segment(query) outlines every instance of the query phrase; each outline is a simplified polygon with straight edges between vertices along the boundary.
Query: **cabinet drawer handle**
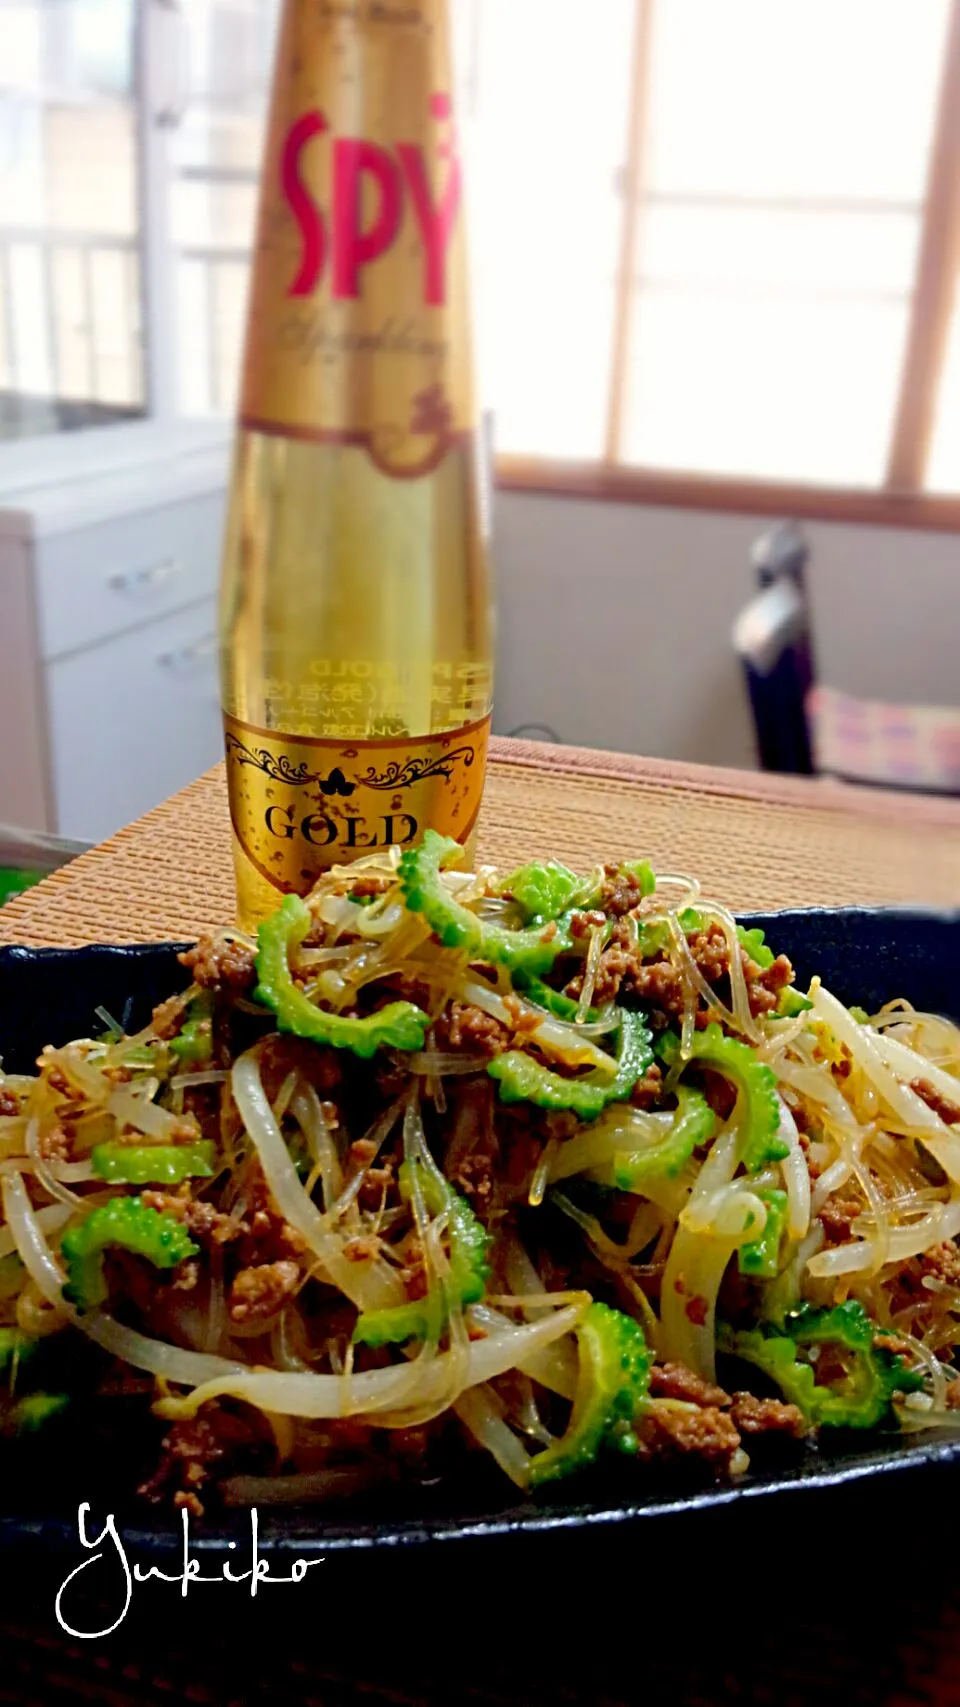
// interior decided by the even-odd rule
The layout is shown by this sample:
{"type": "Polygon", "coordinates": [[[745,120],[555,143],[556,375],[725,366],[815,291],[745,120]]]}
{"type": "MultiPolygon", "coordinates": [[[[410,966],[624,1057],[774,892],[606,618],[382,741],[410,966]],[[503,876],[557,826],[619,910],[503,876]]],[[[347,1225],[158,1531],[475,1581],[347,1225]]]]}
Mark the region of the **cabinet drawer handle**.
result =
{"type": "Polygon", "coordinates": [[[107,583],[111,590],[120,593],[134,593],[150,591],[168,582],[179,573],[179,564],[173,560],[169,560],[136,570],[116,573],[110,576],[107,583]]]}
{"type": "Polygon", "coordinates": [[[211,633],[190,644],[159,654],[156,660],[159,667],[169,671],[184,671],[211,658],[216,650],[216,636],[211,633]]]}

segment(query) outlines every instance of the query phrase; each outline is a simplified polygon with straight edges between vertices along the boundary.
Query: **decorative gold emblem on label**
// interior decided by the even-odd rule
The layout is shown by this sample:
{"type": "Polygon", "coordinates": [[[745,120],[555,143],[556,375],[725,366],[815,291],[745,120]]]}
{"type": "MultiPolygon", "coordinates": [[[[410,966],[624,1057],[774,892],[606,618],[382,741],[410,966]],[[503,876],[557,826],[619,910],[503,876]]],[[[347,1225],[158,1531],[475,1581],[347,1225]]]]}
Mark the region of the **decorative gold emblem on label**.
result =
{"type": "Polygon", "coordinates": [[[419,840],[428,825],[465,843],[475,827],[481,801],[490,719],[437,735],[352,743],[265,731],[225,715],[225,737],[231,817],[238,843],[257,872],[278,891],[306,894],[323,870],[392,844],[409,845],[419,840]]]}

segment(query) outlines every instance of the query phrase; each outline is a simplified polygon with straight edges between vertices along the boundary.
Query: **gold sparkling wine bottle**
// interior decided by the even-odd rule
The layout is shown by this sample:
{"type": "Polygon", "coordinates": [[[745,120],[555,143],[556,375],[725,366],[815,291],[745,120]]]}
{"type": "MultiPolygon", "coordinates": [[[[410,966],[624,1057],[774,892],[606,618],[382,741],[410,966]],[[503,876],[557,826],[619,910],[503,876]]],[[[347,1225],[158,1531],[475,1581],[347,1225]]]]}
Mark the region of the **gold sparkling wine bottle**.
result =
{"type": "Polygon", "coordinates": [[[265,155],[221,592],[221,670],[228,780],[240,922],[248,928],[275,908],[284,892],[305,893],[324,869],[391,843],[412,844],[429,825],[472,845],[483,785],[492,693],[490,589],[479,489],[461,175],[453,108],[446,0],[285,0],[265,155]]]}

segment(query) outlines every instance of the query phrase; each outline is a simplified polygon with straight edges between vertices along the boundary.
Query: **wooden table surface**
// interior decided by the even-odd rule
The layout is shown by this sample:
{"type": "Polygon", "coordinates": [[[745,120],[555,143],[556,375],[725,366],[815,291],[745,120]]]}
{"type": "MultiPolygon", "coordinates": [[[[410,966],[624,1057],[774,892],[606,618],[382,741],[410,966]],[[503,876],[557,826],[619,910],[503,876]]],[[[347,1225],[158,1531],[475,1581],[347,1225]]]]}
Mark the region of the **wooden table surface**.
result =
{"type": "MultiPolygon", "coordinates": [[[[0,1608],[0,1701],[104,1699],[123,1707],[175,1698],[204,1702],[289,1701],[518,1707],[564,1702],[692,1704],[735,1701],[960,1705],[960,1577],[952,1561],[958,1478],[944,1472],[934,1495],[898,1501],[881,1485],[855,1508],[834,1494],[746,1529],[724,1513],[704,1529],[671,1518],[668,1530],[597,1540],[588,1557],[558,1538],[538,1550],[462,1557],[445,1546],[439,1564],[397,1559],[385,1576],[331,1568],[306,1600],[290,1589],[281,1614],[248,1603],[238,1591],[213,1590],[207,1623],[197,1628],[172,1591],[103,1644],[71,1642],[53,1624],[51,1596],[32,1594],[24,1611],[0,1608]]],[[[600,857],[650,856],[659,869],[695,872],[707,893],[740,909],[803,905],[913,902],[946,906],[960,903],[960,803],[502,740],[494,742],[481,831],[480,857],[501,864],[543,854],[585,867],[600,857]]],[[[233,903],[227,811],[220,768],[0,911],[0,942],[49,944],[182,938],[230,917],[233,903]]]]}

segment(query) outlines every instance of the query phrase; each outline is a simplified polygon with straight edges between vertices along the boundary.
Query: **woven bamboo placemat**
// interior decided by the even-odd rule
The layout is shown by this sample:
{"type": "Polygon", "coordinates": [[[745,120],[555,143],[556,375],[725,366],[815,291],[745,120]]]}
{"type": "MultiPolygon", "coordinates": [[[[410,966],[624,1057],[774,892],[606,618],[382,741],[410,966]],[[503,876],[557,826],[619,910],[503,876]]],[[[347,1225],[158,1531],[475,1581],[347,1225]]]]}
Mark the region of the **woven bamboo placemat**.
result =
{"type": "MultiPolygon", "coordinates": [[[[705,892],[739,910],[814,904],[876,904],[904,902],[950,905],[960,902],[960,802],[848,788],[842,785],[638,759],[623,755],[495,739],[481,821],[479,857],[507,868],[522,858],[548,855],[585,868],[600,857],[649,856],[659,870],[691,871],[700,879],[705,892]]],[[[232,918],[234,901],[223,768],[219,767],[0,911],[0,941],[71,946],[95,940],[113,942],[183,938],[232,918]]]]}

